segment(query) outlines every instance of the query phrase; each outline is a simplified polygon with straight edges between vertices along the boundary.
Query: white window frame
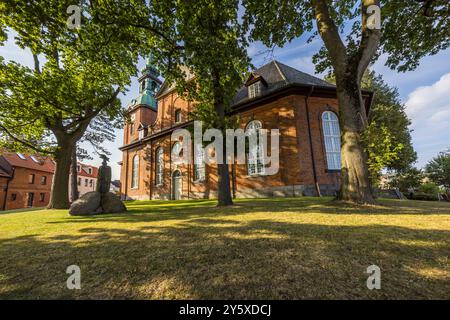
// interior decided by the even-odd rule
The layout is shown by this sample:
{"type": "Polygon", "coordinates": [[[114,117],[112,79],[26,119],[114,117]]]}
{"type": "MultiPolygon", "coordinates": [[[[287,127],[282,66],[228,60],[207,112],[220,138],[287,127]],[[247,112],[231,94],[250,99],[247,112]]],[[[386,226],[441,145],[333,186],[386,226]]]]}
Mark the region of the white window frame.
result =
{"type": "Polygon", "coordinates": [[[205,151],[202,145],[200,144],[199,144],[195,146],[197,152],[196,156],[197,156],[194,162],[194,182],[201,182],[205,181],[206,177],[205,158],[205,151]]]}
{"type": "Polygon", "coordinates": [[[175,123],[181,123],[182,121],[182,114],[181,109],[176,109],[175,112],[174,116],[175,120],[175,123]],[[177,116],[179,116],[179,119],[177,119],[177,116]]]}
{"type": "Polygon", "coordinates": [[[261,95],[261,81],[258,81],[254,83],[250,85],[249,84],[248,90],[249,98],[253,98],[257,97],[261,95]]]}
{"type": "Polygon", "coordinates": [[[162,186],[163,184],[164,163],[164,156],[163,147],[158,147],[155,153],[155,185],[158,186],[162,186]]]}
{"type": "Polygon", "coordinates": [[[139,186],[139,161],[140,163],[139,155],[135,155],[132,159],[132,168],[131,187],[133,189],[137,189],[139,186]]]}
{"type": "Polygon", "coordinates": [[[325,148],[327,167],[328,170],[341,170],[341,136],[338,116],[334,112],[330,111],[326,111],[322,113],[322,128],[325,148]]]}
{"type": "Polygon", "coordinates": [[[246,128],[246,132],[253,129],[256,130],[257,138],[257,144],[256,149],[250,150],[250,145],[247,155],[247,176],[253,176],[264,175],[265,171],[264,158],[263,151],[260,145],[261,141],[259,141],[259,130],[262,129],[262,123],[257,120],[253,120],[247,124],[246,128]]]}

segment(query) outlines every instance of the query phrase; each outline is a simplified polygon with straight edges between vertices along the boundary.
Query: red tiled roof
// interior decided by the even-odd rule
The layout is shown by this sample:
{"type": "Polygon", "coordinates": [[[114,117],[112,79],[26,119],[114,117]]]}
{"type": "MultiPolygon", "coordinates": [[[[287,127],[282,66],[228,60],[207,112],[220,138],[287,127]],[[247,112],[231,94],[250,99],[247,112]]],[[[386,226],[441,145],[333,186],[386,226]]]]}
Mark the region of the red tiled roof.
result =
{"type": "Polygon", "coordinates": [[[98,168],[94,166],[83,164],[78,162],[78,164],[80,167],[80,171],[78,171],[78,175],[81,176],[86,177],[97,178],[98,174],[98,168]],[[92,168],[92,173],[90,174],[87,172],[88,168],[92,168]]]}
{"type": "Polygon", "coordinates": [[[54,172],[55,165],[50,157],[44,157],[36,155],[32,156],[23,154],[23,159],[19,157],[18,153],[10,152],[6,152],[1,155],[12,167],[18,167],[31,169],[41,171],[52,173],[54,172]],[[31,158],[34,157],[38,162],[35,161],[31,158]]]}

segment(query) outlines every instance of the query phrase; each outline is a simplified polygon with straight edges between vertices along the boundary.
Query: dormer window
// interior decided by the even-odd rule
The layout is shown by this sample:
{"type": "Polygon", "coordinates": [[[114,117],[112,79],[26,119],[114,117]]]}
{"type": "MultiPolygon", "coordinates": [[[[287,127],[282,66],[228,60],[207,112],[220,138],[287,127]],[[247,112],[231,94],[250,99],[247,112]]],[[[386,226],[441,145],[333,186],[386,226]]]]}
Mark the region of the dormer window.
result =
{"type": "Polygon", "coordinates": [[[253,98],[257,97],[261,95],[261,81],[258,81],[248,86],[248,94],[250,99],[253,98]]]}
{"type": "Polygon", "coordinates": [[[91,175],[92,173],[92,168],[88,168],[88,174],[91,175]]]}
{"type": "Polygon", "coordinates": [[[25,160],[26,160],[25,156],[23,154],[19,153],[17,153],[17,155],[20,159],[25,160]]]}

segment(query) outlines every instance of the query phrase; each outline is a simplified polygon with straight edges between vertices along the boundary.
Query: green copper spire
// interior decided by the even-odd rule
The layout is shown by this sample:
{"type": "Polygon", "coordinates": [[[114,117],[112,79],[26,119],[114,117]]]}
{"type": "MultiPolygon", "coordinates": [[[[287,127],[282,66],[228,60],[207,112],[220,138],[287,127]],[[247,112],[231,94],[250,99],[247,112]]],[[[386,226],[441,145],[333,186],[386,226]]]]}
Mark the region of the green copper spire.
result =
{"type": "Polygon", "coordinates": [[[146,60],[146,65],[141,71],[142,75],[139,79],[139,83],[140,87],[139,91],[140,95],[135,100],[134,98],[128,108],[130,108],[136,105],[145,105],[151,108],[156,111],[157,109],[157,102],[155,98],[156,94],[160,88],[161,82],[158,78],[160,72],[152,65],[152,57],[148,57],[146,60]]]}

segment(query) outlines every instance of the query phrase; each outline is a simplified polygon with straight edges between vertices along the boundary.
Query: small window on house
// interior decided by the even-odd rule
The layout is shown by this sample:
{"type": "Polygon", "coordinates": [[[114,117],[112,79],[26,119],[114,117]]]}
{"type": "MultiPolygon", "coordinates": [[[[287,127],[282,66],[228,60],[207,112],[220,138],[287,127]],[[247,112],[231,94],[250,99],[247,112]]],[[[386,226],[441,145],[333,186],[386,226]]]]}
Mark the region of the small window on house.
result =
{"type": "Polygon", "coordinates": [[[31,184],[34,184],[35,178],[35,174],[30,174],[29,177],[28,181],[30,185],[31,184]]]}
{"type": "Polygon", "coordinates": [[[23,154],[19,153],[17,153],[17,155],[20,159],[25,160],[26,160],[25,156],[23,154]]]}
{"type": "Polygon", "coordinates": [[[81,168],[80,165],[77,165],[77,172],[80,172],[81,168]]]}
{"type": "Polygon", "coordinates": [[[47,181],[47,177],[45,176],[41,176],[41,185],[46,185],[47,181]]]}
{"type": "Polygon", "coordinates": [[[134,132],[134,123],[131,123],[130,126],[130,134],[132,135],[134,132]]]}
{"type": "Polygon", "coordinates": [[[146,80],[143,80],[141,86],[141,91],[144,91],[146,87],[146,80]]]}
{"type": "Polygon", "coordinates": [[[92,172],[92,168],[88,168],[88,172],[91,176],[92,172]]]}
{"type": "Polygon", "coordinates": [[[88,179],[85,179],[85,187],[89,186],[88,185],[88,179]]]}
{"type": "Polygon", "coordinates": [[[44,202],[45,200],[45,193],[40,193],[40,202],[44,202]]]}
{"type": "Polygon", "coordinates": [[[181,110],[179,109],[178,108],[175,112],[175,123],[180,123],[181,121],[181,110]]]}
{"type": "Polygon", "coordinates": [[[16,201],[17,197],[17,195],[18,194],[14,193],[12,194],[11,195],[11,201],[16,201]]]}
{"type": "Polygon", "coordinates": [[[249,84],[248,90],[249,98],[254,98],[260,96],[261,92],[261,83],[262,82],[258,81],[254,83],[250,85],[249,84]]]}
{"type": "Polygon", "coordinates": [[[92,178],[89,182],[89,186],[92,187],[93,187],[93,182],[92,178]]]}
{"type": "Polygon", "coordinates": [[[140,130],[139,131],[139,138],[140,140],[144,138],[144,130],[142,129],[140,130]]]}
{"type": "Polygon", "coordinates": [[[82,185],[81,184],[81,178],[78,178],[78,186],[82,185]]]}
{"type": "Polygon", "coordinates": [[[41,163],[38,159],[33,156],[31,156],[31,159],[36,163],[40,164],[41,163]]]}

